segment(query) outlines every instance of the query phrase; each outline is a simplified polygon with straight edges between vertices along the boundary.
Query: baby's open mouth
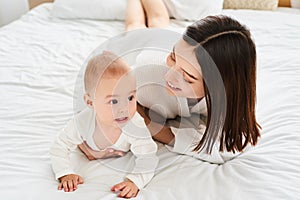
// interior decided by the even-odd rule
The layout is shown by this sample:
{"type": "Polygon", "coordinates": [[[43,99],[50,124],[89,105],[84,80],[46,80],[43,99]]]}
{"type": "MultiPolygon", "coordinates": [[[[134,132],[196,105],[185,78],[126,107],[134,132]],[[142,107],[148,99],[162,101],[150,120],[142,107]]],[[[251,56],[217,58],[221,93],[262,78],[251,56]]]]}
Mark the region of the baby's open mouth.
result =
{"type": "Polygon", "coordinates": [[[124,123],[128,121],[129,119],[129,117],[122,117],[120,118],[116,118],[115,121],[117,121],[119,123],[124,123]]]}

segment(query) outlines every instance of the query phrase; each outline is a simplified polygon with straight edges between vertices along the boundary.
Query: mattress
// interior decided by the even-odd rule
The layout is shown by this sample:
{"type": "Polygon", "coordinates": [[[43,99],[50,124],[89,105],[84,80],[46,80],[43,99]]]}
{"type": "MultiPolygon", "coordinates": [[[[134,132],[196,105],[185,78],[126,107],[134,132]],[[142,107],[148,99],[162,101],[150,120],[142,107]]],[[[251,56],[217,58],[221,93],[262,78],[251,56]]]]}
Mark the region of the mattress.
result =
{"type": "MultiPolygon", "coordinates": [[[[1,93],[0,108],[0,178],[0,200],[65,199],[117,199],[116,195],[110,191],[110,187],[123,179],[125,173],[112,167],[116,159],[109,159],[105,161],[88,161],[82,153],[78,150],[71,155],[76,171],[85,179],[75,192],[67,193],[57,190],[58,183],[55,179],[51,167],[49,149],[57,133],[73,115],[73,99],[76,77],[86,59],[95,48],[108,39],[121,33],[124,29],[124,21],[68,20],[55,19],[49,15],[53,4],[49,3],[35,8],[18,20],[0,29],[0,89],[1,93]]],[[[280,199],[293,200],[300,199],[300,48],[300,15],[294,12],[239,10],[224,10],[223,14],[232,16],[250,28],[257,46],[258,61],[257,84],[257,118],[263,128],[258,145],[222,165],[212,164],[187,156],[170,152],[161,144],[158,152],[160,163],[153,179],[139,194],[135,199],[240,199],[280,199]]],[[[181,32],[190,22],[172,20],[171,25],[172,29],[181,32]]],[[[133,159],[129,152],[123,159],[133,159]]]]}

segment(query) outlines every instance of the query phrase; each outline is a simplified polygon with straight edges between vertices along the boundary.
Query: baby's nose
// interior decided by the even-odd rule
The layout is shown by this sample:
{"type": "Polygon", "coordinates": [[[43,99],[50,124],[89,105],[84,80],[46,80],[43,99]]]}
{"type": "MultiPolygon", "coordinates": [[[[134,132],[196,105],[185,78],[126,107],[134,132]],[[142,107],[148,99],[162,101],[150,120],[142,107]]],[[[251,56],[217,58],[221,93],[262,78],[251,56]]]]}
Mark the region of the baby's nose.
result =
{"type": "Polygon", "coordinates": [[[124,107],[120,107],[118,111],[120,113],[126,113],[128,109],[127,106],[122,106],[124,107]]]}

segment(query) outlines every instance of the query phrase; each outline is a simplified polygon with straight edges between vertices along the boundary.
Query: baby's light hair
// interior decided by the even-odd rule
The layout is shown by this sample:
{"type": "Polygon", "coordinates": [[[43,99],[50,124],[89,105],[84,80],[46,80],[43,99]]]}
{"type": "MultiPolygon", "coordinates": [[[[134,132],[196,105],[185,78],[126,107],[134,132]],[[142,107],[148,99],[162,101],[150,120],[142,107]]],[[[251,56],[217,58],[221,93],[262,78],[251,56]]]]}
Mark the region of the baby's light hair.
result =
{"type": "Polygon", "coordinates": [[[130,67],[128,65],[123,59],[112,53],[107,51],[104,51],[104,52],[91,58],[88,63],[85,72],[84,80],[85,88],[85,92],[88,93],[92,92],[96,87],[99,80],[100,79],[104,78],[108,79],[120,76],[121,75],[128,73],[130,71],[130,67]]]}

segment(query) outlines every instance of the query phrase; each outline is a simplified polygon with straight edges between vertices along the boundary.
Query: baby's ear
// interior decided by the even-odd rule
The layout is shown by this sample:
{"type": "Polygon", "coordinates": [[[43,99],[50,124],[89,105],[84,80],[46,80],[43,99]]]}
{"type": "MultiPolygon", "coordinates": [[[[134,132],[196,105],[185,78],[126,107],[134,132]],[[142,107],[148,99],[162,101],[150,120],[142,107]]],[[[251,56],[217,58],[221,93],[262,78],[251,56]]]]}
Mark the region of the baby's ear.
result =
{"type": "Polygon", "coordinates": [[[86,93],[84,96],[84,100],[86,104],[89,108],[93,108],[93,99],[92,99],[90,94],[86,93]]]}

